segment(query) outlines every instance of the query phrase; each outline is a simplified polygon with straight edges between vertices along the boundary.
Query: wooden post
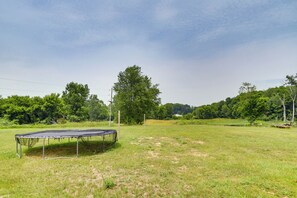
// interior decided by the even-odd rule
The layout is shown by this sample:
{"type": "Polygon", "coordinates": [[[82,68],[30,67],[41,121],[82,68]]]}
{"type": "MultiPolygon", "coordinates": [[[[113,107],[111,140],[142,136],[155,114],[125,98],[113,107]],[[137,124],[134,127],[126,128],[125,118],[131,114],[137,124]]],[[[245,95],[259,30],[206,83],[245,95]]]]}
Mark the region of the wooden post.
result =
{"type": "Polygon", "coordinates": [[[146,118],[144,113],[144,120],[143,125],[145,125],[146,118]]]}
{"type": "Polygon", "coordinates": [[[19,155],[18,150],[18,143],[16,138],[16,154],[19,155]]]}
{"type": "Polygon", "coordinates": [[[112,97],[113,93],[112,91],[113,91],[111,88],[111,96],[110,103],[110,107],[109,111],[110,109],[109,116],[109,128],[111,126],[111,122],[112,112],[112,99],[113,95],[112,97]]]}
{"type": "Polygon", "coordinates": [[[45,139],[43,139],[43,150],[42,157],[44,160],[45,150],[45,139]]]}
{"type": "Polygon", "coordinates": [[[20,158],[22,158],[22,144],[20,142],[20,158]]]}
{"type": "Polygon", "coordinates": [[[117,136],[119,140],[120,132],[120,121],[121,123],[120,118],[120,111],[118,111],[118,132],[117,136]]]}
{"type": "Polygon", "coordinates": [[[77,143],[76,154],[78,158],[78,137],[77,139],[77,143]]]}

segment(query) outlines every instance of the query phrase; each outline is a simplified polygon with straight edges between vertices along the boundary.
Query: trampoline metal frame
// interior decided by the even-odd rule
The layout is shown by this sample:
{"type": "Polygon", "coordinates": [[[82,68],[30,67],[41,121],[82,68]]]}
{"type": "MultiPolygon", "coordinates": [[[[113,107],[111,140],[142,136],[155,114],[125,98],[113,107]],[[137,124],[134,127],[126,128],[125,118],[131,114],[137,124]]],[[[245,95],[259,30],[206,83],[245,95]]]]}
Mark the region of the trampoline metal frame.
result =
{"type": "MultiPolygon", "coordinates": [[[[115,130],[99,130],[101,129],[96,130],[92,129],[93,130],[62,130],[59,132],[69,132],[71,131],[75,133],[76,132],[91,132],[90,134],[82,135],[70,135],[63,136],[63,135],[56,137],[58,136],[46,136],[32,137],[29,135],[45,133],[49,131],[43,131],[31,133],[23,134],[17,134],[15,135],[16,147],[16,155],[20,158],[22,158],[22,145],[19,140],[22,139],[28,139],[29,142],[30,140],[31,139],[43,139],[42,150],[42,159],[45,159],[45,140],[48,139],[48,145],[49,143],[49,139],[59,139],[70,138],[76,138],[76,157],[78,157],[79,153],[79,139],[81,139],[83,137],[102,136],[103,138],[103,145],[105,140],[105,135],[115,134],[114,139],[114,143],[116,143],[117,139],[117,131],[115,130]],[[96,132],[100,132],[98,131],[103,131],[100,133],[93,133],[96,132]],[[19,149],[20,147],[20,151],[19,153],[19,149]],[[104,133],[109,132],[106,134],[104,133]],[[25,136],[30,136],[28,137],[25,136]]],[[[28,142],[28,148],[30,148],[30,144],[28,142]]],[[[54,131],[57,132],[59,131],[54,131]]]]}

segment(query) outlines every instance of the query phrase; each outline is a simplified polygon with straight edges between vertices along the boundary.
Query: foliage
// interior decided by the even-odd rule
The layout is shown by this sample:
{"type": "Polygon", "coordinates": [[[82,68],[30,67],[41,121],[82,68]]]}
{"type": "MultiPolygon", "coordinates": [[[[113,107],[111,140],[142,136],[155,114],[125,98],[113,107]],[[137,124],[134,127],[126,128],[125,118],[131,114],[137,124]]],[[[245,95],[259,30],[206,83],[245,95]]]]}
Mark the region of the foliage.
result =
{"type": "Polygon", "coordinates": [[[251,125],[253,125],[256,120],[263,115],[266,111],[268,109],[267,102],[270,99],[268,98],[263,96],[261,92],[249,92],[251,93],[246,93],[245,97],[244,95],[244,100],[242,106],[242,113],[243,117],[247,118],[251,125]]]}
{"type": "Polygon", "coordinates": [[[46,115],[46,122],[49,123],[56,123],[60,117],[61,118],[62,118],[64,114],[63,103],[62,99],[61,99],[59,94],[55,94],[53,93],[49,95],[47,95],[43,98],[44,102],[42,108],[44,111],[46,115]]]}
{"type": "Polygon", "coordinates": [[[209,119],[217,117],[217,112],[215,104],[211,104],[213,105],[207,105],[201,106],[201,107],[196,109],[194,112],[195,118],[200,119],[209,119]]]}
{"type": "Polygon", "coordinates": [[[6,118],[11,121],[13,121],[20,124],[25,124],[37,122],[43,119],[44,117],[44,113],[42,110],[41,106],[43,102],[41,98],[37,97],[31,98],[28,96],[18,96],[14,95],[16,96],[10,96],[4,99],[3,98],[2,110],[5,118],[6,118]]]}
{"type": "Polygon", "coordinates": [[[166,106],[162,105],[160,105],[157,110],[157,112],[155,116],[156,119],[163,120],[167,118],[168,118],[168,114],[166,106]]]}
{"type": "Polygon", "coordinates": [[[87,84],[83,85],[84,84],[80,84],[73,82],[71,82],[66,85],[65,91],[63,91],[63,93],[62,98],[66,106],[66,112],[69,120],[72,121],[77,121],[86,120],[88,115],[86,104],[89,94],[89,89],[87,84]]]}
{"type": "MultiPolygon", "coordinates": [[[[287,85],[288,86],[283,86],[271,88],[263,91],[255,91],[256,87],[248,83],[244,83],[240,89],[241,94],[240,94],[235,97],[231,98],[229,97],[222,101],[210,104],[211,105],[204,105],[194,108],[193,114],[196,119],[224,118],[230,118],[235,119],[247,117],[246,111],[245,111],[248,105],[248,101],[251,102],[254,98],[249,99],[250,96],[254,96],[254,94],[258,94],[263,95],[259,103],[266,101],[265,106],[263,113],[260,117],[265,120],[283,120],[283,122],[286,122],[287,118],[293,119],[294,109],[294,104],[291,96],[290,98],[290,93],[294,95],[294,91],[296,87],[287,85]],[[292,90],[293,92],[289,91],[292,90]]],[[[260,118],[255,110],[255,117],[260,118]]],[[[249,116],[250,121],[252,121],[254,117],[249,116]]],[[[292,81],[292,85],[294,85],[294,81],[292,81]]]]}
{"type": "MultiPolygon", "coordinates": [[[[155,118],[158,119],[172,119],[175,114],[183,115],[192,114],[193,110],[194,108],[187,104],[173,103],[167,103],[163,105],[160,105],[157,110],[155,118]]],[[[192,117],[192,115],[191,116],[187,116],[187,118],[192,117]]]]}
{"type": "Polygon", "coordinates": [[[99,100],[97,95],[91,95],[87,102],[88,112],[89,116],[89,120],[91,121],[106,120],[108,117],[108,109],[106,105],[104,104],[102,100],[99,100]]]}
{"type": "Polygon", "coordinates": [[[295,104],[297,97],[297,73],[295,76],[291,75],[287,75],[286,78],[285,86],[286,85],[287,85],[289,89],[289,94],[291,99],[292,105],[292,114],[291,123],[294,123],[295,113],[295,104]]]}
{"type": "Polygon", "coordinates": [[[116,109],[121,111],[121,114],[123,122],[129,124],[137,123],[138,124],[142,123],[144,113],[148,117],[152,116],[156,110],[160,102],[159,96],[160,92],[157,84],[152,84],[151,79],[147,76],[142,74],[140,66],[133,65],[135,66],[128,67],[125,71],[119,73],[118,78],[118,82],[114,84],[114,89],[116,93],[114,97],[114,102],[116,109]]]}
{"type": "Polygon", "coordinates": [[[0,118],[4,121],[0,123],[3,126],[7,126],[12,124],[33,124],[42,123],[47,124],[66,123],[67,121],[78,121],[87,120],[95,121],[107,119],[107,107],[96,95],[92,95],[88,99],[89,91],[88,86],[72,82],[67,85],[63,94],[63,98],[60,97],[60,94],[53,93],[42,98],[40,97],[18,96],[16,95],[5,98],[0,97],[0,118]]]}
{"type": "Polygon", "coordinates": [[[239,94],[252,92],[256,91],[256,86],[251,84],[252,83],[244,82],[243,81],[242,85],[239,90],[239,94]]]}
{"type": "MultiPolygon", "coordinates": [[[[296,116],[295,110],[296,110],[295,104],[297,97],[297,75],[287,75],[285,83],[283,86],[271,88],[263,91],[256,91],[256,87],[250,83],[244,82],[240,88],[240,94],[234,97],[229,97],[224,100],[210,104],[194,107],[186,104],[174,103],[167,103],[161,106],[159,97],[160,92],[157,85],[152,84],[151,79],[141,73],[141,68],[137,66],[133,66],[127,68],[124,72],[120,72],[118,76],[118,82],[113,85],[116,92],[112,106],[113,115],[116,115],[117,111],[121,110],[122,122],[130,124],[136,123],[138,124],[143,121],[143,114],[146,114],[146,119],[157,119],[161,120],[176,119],[202,119],[225,118],[237,119],[242,118],[248,118],[252,123],[258,118],[265,120],[281,120],[286,123],[288,119],[293,123],[296,116]],[[258,100],[254,98],[255,95],[262,95],[258,100]],[[176,117],[175,114],[183,115],[183,117],[176,117]],[[249,108],[255,111],[248,111],[249,108]],[[264,109],[260,108],[261,104],[264,109]],[[253,105],[257,106],[254,109],[253,105]]],[[[61,98],[60,94],[53,93],[42,98],[38,97],[20,96],[15,95],[4,98],[0,97],[0,118],[12,123],[21,124],[31,124],[42,123],[46,124],[61,123],[65,123],[69,121],[79,122],[88,120],[92,121],[105,120],[108,118],[108,107],[95,95],[89,96],[89,90],[88,85],[84,85],[72,82],[67,84],[61,98]]]]}

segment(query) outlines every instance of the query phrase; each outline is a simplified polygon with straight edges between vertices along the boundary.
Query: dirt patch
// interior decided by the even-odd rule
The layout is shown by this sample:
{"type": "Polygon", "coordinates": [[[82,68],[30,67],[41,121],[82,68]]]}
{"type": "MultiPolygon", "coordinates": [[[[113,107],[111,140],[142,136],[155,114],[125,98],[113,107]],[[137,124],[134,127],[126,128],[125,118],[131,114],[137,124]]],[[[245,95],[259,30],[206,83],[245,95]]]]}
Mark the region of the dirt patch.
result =
{"type": "Polygon", "coordinates": [[[148,151],[148,158],[159,158],[159,153],[152,151],[148,151]]]}
{"type": "Polygon", "coordinates": [[[180,172],[184,172],[188,170],[188,167],[186,165],[182,165],[184,166],[178,167],[178,171],[180,172]]]}
{"type": "Polygon", "coordinates": [[[191,142],[195,144],[199,144],[202,145],[206,143],[203,141],[195,140],[197,141],[193,141],[191,142]]]}
{"type": "Polygon", "coordinates": [[[174,156],[171,162],[174,164],[178,164],[179,163],[179,159],[175,156],[174,156]]]}
{"type": "Polygon", "coordinates": [[[133,145],[144,146],[150,146],[159,147],[168,145],[173,146],[180,146],[180,144],[178,140],[173,138],[165,137],[140,137],[135,140],[134,140],[129,143],[133,145]]]}
{"type": "Polygon", "coordinates": [[[155,145],[157,147],[161,147],[161,143],[160,142],[156,142],[155,145]]]}
{"type": "Polygon", "coordinates": [[[194,149],[191,149],[190,155],[194,156],[195,157],[208,157],[208,154],[207,153],[203,153],[198,151],[194,149]]]}

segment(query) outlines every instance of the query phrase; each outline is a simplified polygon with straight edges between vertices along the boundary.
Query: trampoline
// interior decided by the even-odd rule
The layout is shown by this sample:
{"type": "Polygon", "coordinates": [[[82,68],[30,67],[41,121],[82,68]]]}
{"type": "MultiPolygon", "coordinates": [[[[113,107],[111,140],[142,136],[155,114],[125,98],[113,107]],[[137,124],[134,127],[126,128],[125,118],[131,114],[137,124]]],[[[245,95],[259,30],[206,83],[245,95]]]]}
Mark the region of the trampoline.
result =
{"type": "Polygon", "coordinates": [[[76,140],[76,155],[78,158],[79,150],[79,139],[83,142],[89,139],[90,138],[97,136],[102,136],[103,142],[104,144],[105,136],[111,136],[113,144],[115,144],[117,140],[117,132],[116,130],[96,129],[90,129],[88,130],[49,130],[23,134],[17,134],[15,135],[16,147],[16,155],[18,155],[21,159],[22,155],[22,146],[28,146],[28,148],[32,147],[41,139],[43,140],[42,151],[42,158],[46,157],[45,156],[45,140],[48,140],[48,145],[50,139],[61,139],[68,138],[68,140],[75,138],[76,140]]]}

